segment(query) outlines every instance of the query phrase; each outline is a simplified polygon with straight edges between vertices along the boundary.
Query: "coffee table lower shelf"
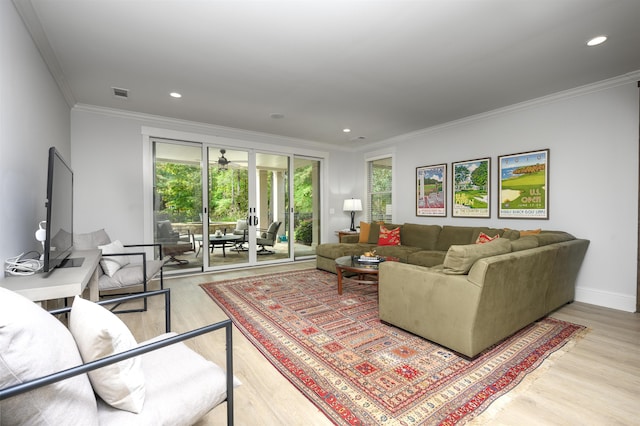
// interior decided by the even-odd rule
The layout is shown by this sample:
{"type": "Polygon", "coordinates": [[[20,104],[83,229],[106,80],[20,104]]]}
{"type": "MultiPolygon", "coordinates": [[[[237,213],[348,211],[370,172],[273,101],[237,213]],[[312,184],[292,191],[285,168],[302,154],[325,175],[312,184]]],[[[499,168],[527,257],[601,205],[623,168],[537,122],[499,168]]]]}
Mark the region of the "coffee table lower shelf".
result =
{"type": "MultiPolygon", "coordinates": [[[[378,285],[378,269],[379,263],[361,263],[357,261],[358,257],[348,256],[344,256],[336,259],[335,261],[337,277],[338,290],[338,294],[341,295],[343,291],[343,279],[347,278],[359,284],[365,284],[378,285]],[[344,272],[350,272],[355,274],[355,276],[349,277],[343,276],[344,272]]],[[[399,259],[389,257],[384,260],[396,261],[399,259]]]]}

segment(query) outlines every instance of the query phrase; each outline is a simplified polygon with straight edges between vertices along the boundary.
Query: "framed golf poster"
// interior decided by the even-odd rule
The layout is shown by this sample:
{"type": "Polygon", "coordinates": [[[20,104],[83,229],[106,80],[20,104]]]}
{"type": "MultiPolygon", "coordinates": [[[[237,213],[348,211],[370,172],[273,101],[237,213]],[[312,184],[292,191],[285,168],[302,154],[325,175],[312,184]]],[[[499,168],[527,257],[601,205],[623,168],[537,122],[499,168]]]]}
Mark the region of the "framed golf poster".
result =
{"type": "Polygon", "coordinates": [[[498,218],[545,219],[549,218],[548,194],[549,188],[549,149],[508,155],[498,156],[499,170],[499,186],[498,191],[499,203],[498,218]]]}

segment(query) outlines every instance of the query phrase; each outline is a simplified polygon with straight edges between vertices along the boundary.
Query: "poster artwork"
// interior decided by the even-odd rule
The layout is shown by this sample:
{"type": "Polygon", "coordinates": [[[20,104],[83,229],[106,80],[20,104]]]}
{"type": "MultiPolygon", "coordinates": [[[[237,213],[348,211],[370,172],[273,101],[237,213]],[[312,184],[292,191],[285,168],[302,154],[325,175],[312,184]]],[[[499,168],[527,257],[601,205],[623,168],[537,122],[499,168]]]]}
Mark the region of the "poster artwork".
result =
{"type": "Polygon", "coordinates": [[[446,163],[440,165],[420,167],[416,168],[416,216],[446,216],[446,200],[445,195],[446,181],[446,163]]]}
{"type": "Polygon", "coordinates": [[[473,160],[462,162],[452,163],[453,189],[453,198],[452,217],[467,217],[490,218],[490,158],[483,159],[473,160]]]}
{"type": "Polygon", "coordinates": [[[499,157],[499,174],[500,178],[499,193],[499,218],[508,218],[548,219],[548,203],[549,149],[538,151],[509,155],[499,157]]]}

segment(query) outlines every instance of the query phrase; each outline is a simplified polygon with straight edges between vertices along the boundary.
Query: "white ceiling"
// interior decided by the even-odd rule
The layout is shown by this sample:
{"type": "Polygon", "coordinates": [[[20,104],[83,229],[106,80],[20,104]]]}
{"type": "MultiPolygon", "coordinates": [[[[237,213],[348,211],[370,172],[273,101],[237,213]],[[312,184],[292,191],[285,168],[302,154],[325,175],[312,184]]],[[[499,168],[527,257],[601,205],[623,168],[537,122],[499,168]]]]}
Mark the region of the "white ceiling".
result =
{"type": "Polygon", "coordinates": [[[235,0],[13,0],[70,104],[85,104],[133,111],[344,146],[372,143],[447,122],[640,70],[640,0],[432,0],[416,1],[323,0],[259,1],[235,0]],[[585,45],[588,39],[601,33],[610,36],[606,44],[590,48],[585,45]],[[112,86],[131,90],[127,101],[113,96],[112,86]],[[171,90],[182,93],[182,99],[169,98],[171,90]],[[271,113],[283,114],[285,118],[270,118],[271,113]],[[346,127],[353,129],[348,135],[341,131],[346,127]]]}

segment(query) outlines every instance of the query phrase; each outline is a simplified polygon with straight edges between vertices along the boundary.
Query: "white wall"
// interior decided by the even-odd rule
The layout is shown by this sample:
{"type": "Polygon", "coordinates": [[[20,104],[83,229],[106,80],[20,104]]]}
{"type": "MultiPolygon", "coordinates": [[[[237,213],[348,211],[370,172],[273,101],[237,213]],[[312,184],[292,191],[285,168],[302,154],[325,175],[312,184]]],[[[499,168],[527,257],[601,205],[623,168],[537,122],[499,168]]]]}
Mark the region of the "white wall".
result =
{"type": "Polygon", "coordinates": [[[313,156],[327,157],[323,171],[326,179],[321,186],[325,196],[322,223],[323,241],[338,241],[333,231],[349,226],[349,215],[341,211],[344,198],[353,197],[354,192],[361,193],[361,180],[355,176],[353,165],[356,153],[346,151],[327,151],[325,146],[281,137],[144,115],[84,106],[73,107],[71,115],[72,139],[72,160],[75,176],[75,232],[87,232],[104,227],[112,239],[118,239],[124,242],[145,242],[145,225],[148,235],[152,235],[151,224],[145,221],[144,200],[152,191],[152,187],[144,188],[143,167],[144,159],[143,132],[150,132],[150,136],[169,137],[184,140],[216,143],[216,138],[222,138],[226,141],[223,146],[229,146],[227,142],[233,140],[240,146],[313,156]],[[328,214],[330,206],[334,208],[335,214],[328,214]]]}
{"type": "MultiPolygon", "coordinates": [[[[638,195],[638,91],[635,81],[622,80],[601,84],[434,128],[372,146],[365,152],[355,153],[339,150],[327,152],[324,175],[323,241],[336,241],[333,231],[349,226],[349,215],[341,211],[344,198],[364,196],[364,158],[372,153],[395,153],[394,222],[430,223],[527,229],[541,228],[563,230],[592,241],[578,279],[576,300],[628,311],[635,311],[638,195]],[[496,206],[497,156],[545,148],[550,148],[549,174],[550,220],[498,220],[496,206]],[[492,217],[488,219],[450,218],[451,162],[486,157],[492,157],[492,217]],[[440,163],[448,163],[448,218],[415,217],[415,167],[440,163]]],[[[104,226],[114,239],[142,241],[144,221],[142,173],[142,130],[145,126],[189,132],[204,139],[221,133],[216,127],[84,107],[72,110],[72,161],[76,174],[76,228],[80,233],[104,226]]],[[[289,149],[296,143],[285,138],[228,131],[221,136],[242,138],[247,143],[280,145],[289,149]]]]}
{"type": "Polygon", "coordinates": [[[628,311],[635,311],[638,202],[638,90],[636,80],[622,79],[561,95],[424,131],[398,141],[388,141],[383,145],[397,148],[396,188],[407,188],[394,191],[395,222],[430,223],[470,226],[506,227],[516,229],[550,229],[563,230],[591,241],[578,281],[576,300],[628,311]],[[497,156],[545,148],[549,148],[549,220],[497,220],[497,156]],[[451,162],[469,160],[491,156],[492,178],[491,219],[451,218],[451,162]],[[444,218],[425,218],[415,216],[415,167],[447,163],[448,183],[447,187],[448,216],[444,218]]]}
{"type": "Polygon", "coordinates": [[[0,261],[3,267],[7,258],[32,250],[43,250],[34,237],[39,221],[45,220],[45,208],[47,164],[47,154],[49,146],[56,146],[65,158],[70,162],[70,110],[15,9],[11,1],[0,1],[0,207],[0,261]]]}

